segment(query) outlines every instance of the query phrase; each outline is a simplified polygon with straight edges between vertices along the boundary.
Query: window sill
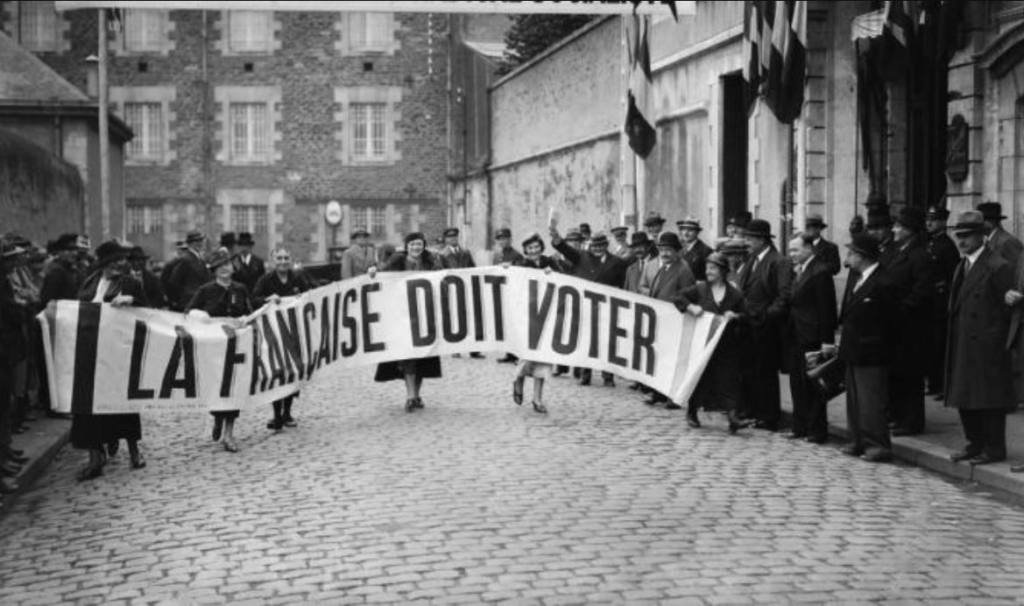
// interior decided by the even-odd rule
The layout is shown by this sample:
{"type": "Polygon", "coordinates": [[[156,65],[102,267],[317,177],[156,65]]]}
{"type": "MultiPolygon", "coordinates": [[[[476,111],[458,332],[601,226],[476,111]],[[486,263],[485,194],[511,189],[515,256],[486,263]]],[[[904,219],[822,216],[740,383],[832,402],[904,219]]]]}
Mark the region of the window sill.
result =
{"type": "Polygon", "coordinates": [[[161,158],[125,158],[125,166],[165,166],[170,164],[161,158]]]}
{"type": "Polygon", "coordinates": [[[395,161],[390,158],[372,159],[354,158],[350,158],[348,164],[351,166],[366,166],[370,167],[379,166],[387,166],[394,165],[395,161]]]}

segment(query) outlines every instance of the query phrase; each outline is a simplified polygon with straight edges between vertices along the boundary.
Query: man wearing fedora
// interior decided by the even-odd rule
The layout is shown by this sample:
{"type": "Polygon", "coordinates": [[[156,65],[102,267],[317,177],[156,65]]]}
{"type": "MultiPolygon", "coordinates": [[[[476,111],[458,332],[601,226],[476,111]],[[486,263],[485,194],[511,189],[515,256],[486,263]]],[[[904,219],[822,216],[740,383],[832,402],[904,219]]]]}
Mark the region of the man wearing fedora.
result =
{"type": "Polygon", "coordinates": [[[236,247],[237,241],[235,232],[223,232],[220,237],[220,247],[226,249],[232,257],[236,252],[236,247]]]}
{"type": "Polygon", "coordinates": [[[773,247],[770,224],[762,219],[753,219],[742,232],[749,247],[749,257],[740,269],[738,280],[745,303],[749,327],[750,342],[747,353],[750,375],[745,382],[743,399],[747,414],[756,418],[755,428],[777,431],[781,415],[779,381],[778,375],[783,352],[781,337],[786,314],[792,276],[791,263],[773,247]]]}
{"type": "Polygon", "coordinates": [[[892,229],[893,224],[890,207],[884,200],[874,201],[868,201],[867,219],[865,227],[866,233],[877,240],[880,255],[879,261],[883,267],[887,266],[889,260],[895,251],[892,229]]]}
{"type": "Polygon", "coordinates": [[[950,288],[954,271],[961,258],[956,245],[947,233],[948,210],[938,206],[933,206],[928,209],[926,217],[926,228],[929,236],[926,249],[932,269],[931,310],[929,316],[930,333],[929,338],[929,352],[926,371],[929,393],[941,400],[944,396],[944,370],[948,316],[947,312],[950,288]]]}
{"type": "Polygon", "coordinates": [[[629,292],[640,293],[640,283],[647,263],[651,261],[648,256],[651,244],[646,232],[641,231],[632,234],[630,245],[631,258],[626,260],[629,264],[626,271],[623,288],[629,292]]]}
{"type": "Polygon", "coordinates": [[[748,211],[740,211],[728,219],[725,230],[726,238],[732,239],[742,237],[742,231],[749,223],[753,219],[752,214],[748,211]]]}
{"type": "Polygon", "coordinates": [[[689,267],[697,281],[706,281],[705,269],[707,257],[714,251],[698,237],[703,228],[695,218],[689,217],[676,223],[683,246],[682,257],[689,267]]]}
{"type": "MultiPolygon", "coordinates": [[[[470,268],[475,267],[475,263],[471,253],[459,245],[460,230],[455,227],[448,227],[443,232],[444,245],[439,254],[443,268],[449,269],[470,268]]],[[[468,355],[472,358],[483,358],[484,356],[478,352],[472,352],[468,355]]],[[[459,353],[454,355],[459,358],[459,353]]]]}
{"type": "Polygon", "coordinates": [[[141,246],[131,246],[128,255],[128,260],[132,277],[142,285],[147,301],[146,307],[157,309],[166,309],[167,301],[159,278],[147,268],[149,257],[141,246]]]}
{"type": "Polygon", "coordinates": [[[623,259],[627,264],[631,262],[634,257],[633,252],[627,237],[628,227],[624,226],[617,226],[609,230],[612,235],[612,242],[608,250],[613,254],[623,259]]]}
{"type": "Polygon", "coordinates": [[[894,238],[893,253],[885,267],[892,289],[895,318],[892,363],[890,367],[889,386],[890,418],[893,425],[892,436],[918,435],[924,428],[924,376],[928,357],[929,337],[929,318],[933,285],[932,268],[927,255],[925,237],[925,212],[920,208],[903,206],[894,223],[894,238]]]}
{"type": "Polygon", "coordinates": [[[40,293],[40,302],[45,307],[50,301],[62,299],[72,300],[76,298],[82,281],[84,277],[79,270],[77,260],[80,253],[79,240],[77,234],[67,233],[60,236],[53,244],[52,250],[53,258],[44,275],[40,293]]]}
{"type": "Polygon", "coordinates": [[[240,232],[236,243],[238,251],[232,258],[233,273],[231,279],[244,285],[250,294],[252,293],[258,280],[267,273],[264,260],[251,252],[255,244],[252,234],[248,232],[240,232]]]}
{"type": "Polygon", "coordinates": [[[369,240],[370,234],[365,228],[356,228],[351,234],[350,246],[342,254],[340,265],[340,276],[343,280],[363,275],[372,267],[377,266],[377,256],[374,247],[369,240]]]}
{"type": "MultiPolygon", "coordinates": [[[[671,232],[665,232],[660,235],[657,245],[659,253],[657,268],[650,283],[640,287],[647,290],[652,298],[673,303],[684,300],[684,291],[696,283],[693,274],[681,255],[682,245],[678,236],[671,232]]],[[[681,409],[679,405],[672,402],[662,393],[654,392],[645,402],[651,406],[667,402],[666,408],[674,410],[681,409]]],[[[692,409],[688,417],[690,425],[696,427],[700,425],[696,415],[696,409],[692,409]]]]}
{"type": "MultiPolygon", "coordinates": [[[[843,449],[844,454],[861,457],[872,462],[890,461],[892,457],[891,441],[886,415],[889,397],[888,382],[888,366],[891,360],[893,305],[885,270],[880,261],[879,243],[876,237],[865,234],[856,234],[847,246],[848,252],[845,264],[850,270],[839,318],[841,329],[837,355],[846,365],[845,377],[848,427],[852,443],[843,449]]],[[[825,344],[822,350],[827,353],[836,353],[836,346],[825,344]]]]}
{"type": "Polygon", "coordinates": [[[984,215],[978,211],[967,211],[960,214],[953,230],[962,258],[955,271],[952,282],[949,305],[949,325],[946,366],[946,406],[958,409],[967,443],[964,449],[951,455],[952,462],[967,461],[973,465],[1003,461],[1006,457],[1005,425],[1007,413],[1015,407],[1016,400],[1012,382],[1010,355],[1006,348],[1007,336],[1010,332],[1011,308],[1006,305],[1008,293],[1013,289],[1013,271],[1010,264],[994,250],[985,245],[984,215]]]}
{"type": "Polygon", "coordinates": [[[644,230],[647,234],[651,242],[652,248],[654,248],[665,223],[665,219],[657,212],[653,212],[648,213],[644,222],[644,230]]]}
{"type": "Polygon", "coordinates": [[[188,246],[185,240],[180,240],[175,243],[175,257],[166,262],[160,272],[159,278],[169,309],[177,309],[177,303],[181,294],[177,292],[172,281],[172,277],[177,266],[187,256],[188,246]]]}
{"type": "Polygon", "coordinates": [[[984,222],[984,237],[986,246],[1004,258],[1014,270],[1021,254],[1024,250],[1024,244],[1014,236],[1003,229],[1000,222],[1007,218],[1002,212],[1001,203],[989,201],[979,204],[977,210],[982,214],[984,222]]]}
{"type": "Polygon", "coordinates": [[[820,214],[811,214],[806,217],[804,233],[813,239],[814,247],[814,256],[819,263],[823,263],[829,270],[833,276],[838,274],[842,268],[837,245],[828,241],[822,236],[822,232],[827,226],[820,214]]]}
{"type": "Polygon", "coordinates": [[[176,311],[184,311],[186,306],[201,286],[212,279],[203,257],[203,253],[206,239],[204,235],[196,230],[187,234],[185,241],[186,247],[181,257],[180,261],[176,262],[169,279],[166,294],[175,296],[171,308],[176,311]]]}

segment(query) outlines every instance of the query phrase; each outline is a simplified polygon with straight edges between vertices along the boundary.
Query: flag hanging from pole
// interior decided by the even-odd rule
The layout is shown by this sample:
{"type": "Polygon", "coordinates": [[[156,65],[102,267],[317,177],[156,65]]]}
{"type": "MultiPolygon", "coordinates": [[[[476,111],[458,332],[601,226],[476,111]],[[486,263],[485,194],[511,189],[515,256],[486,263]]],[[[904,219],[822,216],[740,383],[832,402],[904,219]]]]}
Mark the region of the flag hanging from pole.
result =
{"type": "Polygon", "coordinates": [[[634,14],[631,20],[624,20],[627,24],[627,47],[629,62],[629,80],[627,92],[627,109],[625,128],[628,144],[635,154],[645,160],[655,148],[657,140],[656,130],[652,123],[654,113],[649,89],[653,81],[649,43],[649,17],[634,14]]]}
{"type": "Polygon", "coordinates": [[[743,71],[746,90],[746,100],[749,113],[757,99],[761,97],[778,120],[784,123],[790,123],[802,113],[806,76],[806,29],[807,1],[756,1],[748,0],[745,5],[743,49],[746,55],[743,71]]]}

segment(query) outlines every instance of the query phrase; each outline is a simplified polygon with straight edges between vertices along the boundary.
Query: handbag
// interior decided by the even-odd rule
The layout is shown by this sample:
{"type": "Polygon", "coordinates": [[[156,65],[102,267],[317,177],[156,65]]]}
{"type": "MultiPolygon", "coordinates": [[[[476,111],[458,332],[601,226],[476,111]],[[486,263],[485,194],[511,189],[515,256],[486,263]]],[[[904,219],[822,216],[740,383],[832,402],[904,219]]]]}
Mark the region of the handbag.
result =
{"type": "Polygon", "coordinates": [[[826,402],[845,392],[846,388],[845,382],[846,364],[836,356],[817,364],[807,370],[807,377],[813,387],[826,402]]]}

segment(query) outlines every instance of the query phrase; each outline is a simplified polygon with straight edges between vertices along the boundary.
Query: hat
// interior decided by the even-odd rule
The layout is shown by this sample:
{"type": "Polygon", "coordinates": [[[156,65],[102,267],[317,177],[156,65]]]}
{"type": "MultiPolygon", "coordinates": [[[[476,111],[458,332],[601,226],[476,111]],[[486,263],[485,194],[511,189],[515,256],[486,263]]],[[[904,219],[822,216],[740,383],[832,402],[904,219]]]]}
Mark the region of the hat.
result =
{"type": "Polygon", "coordinates": [[[148,259],[149,257],[141,246],[134,246],[129,249],[128,255],[128,259],[131,261],[143,261],[148,259]]]}
{"type": "Polygon", "coordinates": [[[884,194],[876,192],[869,192],[866,200],[865,205],[869,210],[873,208],[888,207],[887,197],[884,194]]]}
{"type": "Polygon", "coordinates": [[[367,237],[371,234],[364,228],[357,228],[351,232],[351,238],[354,239],[360,237],[367,237]]]}
{"type": "Polygon", "coordinates": [[[247,232],[241,232],[238,236],[236,243],[239,246],[254,246],[255,242],[251,233],[247,232]]]}
{"type": "Polygon", "coordinates": [[[447,238],[448,237],[459,236],[459,229],[454,227],[448,227],[443,232],[443,237],[447,238]]]}
{"type": "Polygon", "coordinates": [[[726,255],[735,254],[746,254],[749,250],[749,245],[744,239],[736,237],[726,239],[721,248],[721,252],[726,255]]]}
{"type": "Polygon", "coordinates": [[[916,232],[924,231],[925,225],[925,212],[921,209],[917,207],[904,206],[900,211],[896,221],[904,227],[916,232]]]}
{"type": "Polygon", "coordinates": [[[650,247],[651,241],[646,232],[642,231],[639,231],[632,234],[631,239],[630,246],[633,247],[641,246],[646,247],[650,247]]]}
{"type": "Polygon", "coordinates": [[[495,232],[495,239],[502,238],[511,238],[511,231],[508,227],[504,227],[499,229],[495,232]]]}
{"type": "Polygon", "coordinates": [[[820,229],[824,229],[827,225],[824,221],[822,216],[818,214],[812,214],[806,216],[805,221],[805,227],[815,227],[820,229]]]}
{"type": "Polygon", "coordinates": [[[87,251],[92,249],[91,241],[88,235],[77,235],[77,247],[81,250],[87,251]]]}
{"type": "Polygon", "coordinates": [[[187,242],[183,240],[178,240],[180,241],[176,241],[175,245],[177,249],[186,249],[187,247],[187,242]]]}
{"type": "Polygon", "coordinates": [[[939,220],[944,221],[948,219],[950,213],[949,213],[948,209],[941,207],[937,206],[933,206],[928,209],[927,214],[927,220],[939,220]]]}
{"type": "Polygon", "coordinates": [[[725,254],[718,252],[713,252],[706,258],[706,262],[716,265],[722,270],[727,272],[730,268],[728,259],[725,254]]]}
{"type": "Polygon", "coordinates": [[[743,235],[746,236],[758,237],[766,239],[772,239],[770,224],[766,220],[760,219],[752,219],[749,223],[742,231],[743,235]]]}
{"type": "Polygon", "coordinates": [[[953,230],[956,235],[974,233],[984,231],[984,216],[982,212],[976,210],[963,212],[958,216],[956,225],[949,228],[953,230]]]}
{"type": "Polygon", "coordinates": [[[207,258],[206,263],[210,270],[214,270],[223,265],[231,262],[231,256],[226,248],[221,247],[212,252],[207,258]]]}
{"type": "Polygon", "coordinates": [[[105,267],[113,263],[126,259],[128,255],[129,248],[123,245],[117,240],[110,240],[100,244],[95,251],[97,259],[96,264],[99,268],[105,267]]]}
{"type": "Polygon", "coordinates": [[[582,241],[582,236],[579,230],[575,228],[569,228],[564,238],[565,240],[570,241],[582,241]]]}
{"type": "Polygon", "coordinates": [[[652,212],[647,215],[644,224],[645,227],[655,225],[661,225],[665,223],[665,219],[661,217],[660,213],[652,212]]]}
{"type": "Polygon", "coordinates": [[[26,252],[26,249],[17,245],[12,241],[6,240],[2,240],[0,243],[0,255],[4,258],[8,258],[20,255],[26,252]]]}
{"type": "Polygon", "coordinates": [[[741,211],[729,219],[728,224],[742,228],[746,227],[752,219],[752,214],[748,211],[741,211]]]}
{"type": "Polygon", "coordinates": [[[677,251],[682,249],[682,245],[678,236],[678,235],[672,232],[665,232],[660,234],[657,243],[657,247],[667,247],[672,248],[677,251]]]}
{"type": "Polygon", "coordinates": [[[200,242],[204,241],[205,237],[202,233],[197,231],[192,231],[194,232],[189,232],[186,236],[185,242],[188,244],[200,242]]]}
{"type": "Polygon", "coordinates": [[[888,211],[869,212],[867,219],[866,226],[868,229],[883,228],[891,227],[893,223],[892,218],[888,211]]]}
{"type": "Polygon", "coordinates": [[[543,252],[545,244],[542,238],[539,233],[533,232],[527,236],[527,238],[522,241],[522,247],[524,251],[529,244],[535,243],[539,243],[543,252]]]}
{"type": "Polygon", "coordinates": [[[676,222],[677,228],[680,229],[690,229],[698,231],[703,230],[699,223],[699,221],[691,217],[688,217],[684,219],[676,222]]]}
{"type": "Polygon", "coordinates": [[[985,221],[1000,221],[1007,218],[1006,216],[1002,214],[1001,203],[988,201],[978,205],[977,209],[982,215],[985,221]]]}
{"type": "Polygon", "coordinates": [[[865,234],[854,234],[851,241],[846,247],[850,250],[873,261],[878,259],[880,255],[879,244],[875,238],[865,234]]]}
{"type": "Polygon", "coordinates": [[[603,232],[598,232],[592,236],[590,242],[591,246],[608,245],[609,241],[607,235],[603,232]]]}
{"type": "Polygon", "coordinates": [[[224,247],[228,247],[235,246],[236,242],[236,237],[234,232],[226,232],[221,234],[220,239],[220,246],[224,247]]]}
{"type": "Polygon", "coordinates": [[[427,242],[425,235],[421,232],[411,232],[404,237],[403,243],[406,245],[415,240],[420,240],[424,242],[425,246],[427,242]]]}
{"type": "Polygon", "coordinates": [[[612,234],[618,235],[619,234],[623,234],[627,233],[629,228],[625,226],[619,226],[613,227],[609,230],[612,234]]]}
{"type": "Polygon", "coordinates": [[[579,227],[581,233],[590,233],[591,229],[589,223],[581,223],[579,227]]]}
{"type": "Polygon", "coordinates": [[[48,248],[51,252],[64,252],[77,251],[79,247],[78,248],[79,235],[72,233],[65,233],[58,237],[48,248]]]}

